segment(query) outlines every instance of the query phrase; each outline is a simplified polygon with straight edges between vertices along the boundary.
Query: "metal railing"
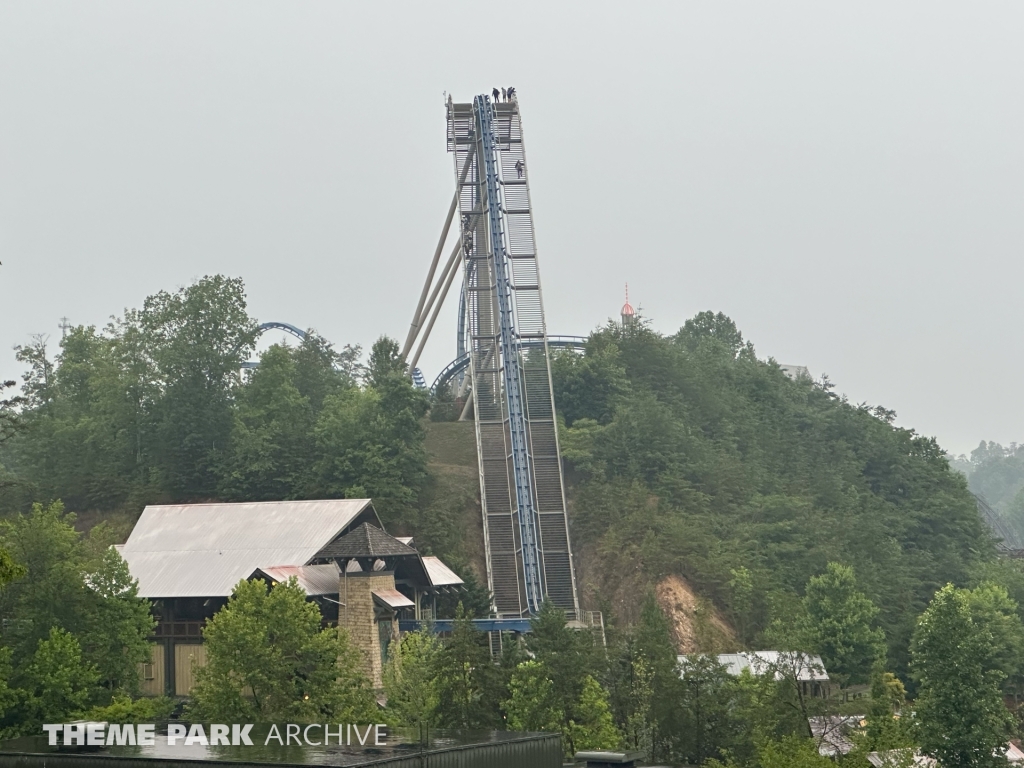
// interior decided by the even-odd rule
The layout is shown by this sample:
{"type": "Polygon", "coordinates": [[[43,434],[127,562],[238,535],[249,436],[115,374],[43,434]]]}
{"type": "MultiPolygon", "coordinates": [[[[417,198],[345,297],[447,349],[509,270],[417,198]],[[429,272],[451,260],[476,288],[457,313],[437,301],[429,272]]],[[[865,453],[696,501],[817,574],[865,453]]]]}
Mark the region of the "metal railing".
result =
{"type": "Polygon", "coordinates": [[[477,440],[488,581],[498,614],[525,616],[537,610],[545,597],[566,610],[577,611],[579,607],[569,537],[549,363],[549,340],[546,334],[521,123],[517,101],[493,105],[487,96],[477,96],[472,104],[451,104],[448,111],[448,149],[454,153],[456,179],[462,181],[458,194],[464,253],[464,284],[461,303],[460,348],[467,352],[447,367],[434,382],[434,392],[469,374],[477,440]]]}

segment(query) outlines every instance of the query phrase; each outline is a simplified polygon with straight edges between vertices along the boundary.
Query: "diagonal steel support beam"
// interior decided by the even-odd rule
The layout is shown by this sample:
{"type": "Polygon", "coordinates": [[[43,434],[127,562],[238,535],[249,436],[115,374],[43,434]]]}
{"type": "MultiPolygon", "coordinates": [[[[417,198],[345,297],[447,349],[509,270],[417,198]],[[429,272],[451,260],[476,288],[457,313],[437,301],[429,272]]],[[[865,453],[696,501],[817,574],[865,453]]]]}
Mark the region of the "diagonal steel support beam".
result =
{"type": "MultiPolygon", "coordinates": [[[[428,339],[452,283],[456,275],[460,271],[457,266],[462,248],[461,241],[453,251],[452,255],[446,266],[445,272],[440,279],[443,280],[443,289],[440,296],[435,303],[432,298],[433,312],[424,330],[418,346],[409,366],[410,369],[415,368],[425,345],[428,339]]],[[[441,288],[442,284],[439,280],[437,287],[441,288]]]]}
{"type": "MultiPolygon", "coordinates": [[[[457,184],[455,192],[425,281],[401,355],[403,360],[407,358],[408,354],[418,335],[425,313],[430,311],[429,305],[424,308],[428,293],[433,282],[435,273],[458,206],[460,190],[465,181],[470,165],[468,161],[457,184]]],[[[415,362],[409,368],[415,367],[415,362]]]]}

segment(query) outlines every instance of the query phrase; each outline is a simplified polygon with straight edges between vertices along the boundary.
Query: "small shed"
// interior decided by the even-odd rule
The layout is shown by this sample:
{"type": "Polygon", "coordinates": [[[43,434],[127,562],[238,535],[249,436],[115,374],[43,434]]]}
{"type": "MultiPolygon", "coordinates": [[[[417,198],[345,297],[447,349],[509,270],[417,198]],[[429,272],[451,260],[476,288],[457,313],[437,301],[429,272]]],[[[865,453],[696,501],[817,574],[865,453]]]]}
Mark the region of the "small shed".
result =
{"type": "MultiPolygon", "coordinates": [[[[717,656],[718,663],[724,667],[729,674],[738,676],[745,670],[756,676],[772,674],[776,680],[793,679],[801,688],[803,695],[816,698],[828,698],[831,693],[831,681],[819,655],[793,651],[778,651],[766,650],[721,654],[717,656]]],[[[690,656],[680,655],[678,659],[683,676],[690,656]]]]}

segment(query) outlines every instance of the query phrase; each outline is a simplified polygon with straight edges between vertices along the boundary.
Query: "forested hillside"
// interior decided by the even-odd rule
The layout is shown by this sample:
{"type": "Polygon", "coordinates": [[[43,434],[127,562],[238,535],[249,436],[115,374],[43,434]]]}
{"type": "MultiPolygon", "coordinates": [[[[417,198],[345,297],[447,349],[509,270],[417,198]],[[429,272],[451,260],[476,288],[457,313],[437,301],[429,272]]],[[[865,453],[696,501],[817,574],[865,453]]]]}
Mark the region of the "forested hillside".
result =
{"type": "Polygon", "coordinates": [[[259,369],[242,372],[241,365],[254,354],[257,322],[247,313],[242,281],[218,276],[205,278],[172,294],[161,292],[102,328],[73,327],[55,349],[42,338],[16,352],[26,366],[21,417],[0,449],[1,512],[25,511],[33,501],[57,499],[89,519],[113,517],[130,524],[146,504],[190,501],[373,497],[380,512],[390,522],[414,517],[419,491],[427,480],[422,421],[428,406],[427,397],[407,382],[395,343],[382,338],[363,365],[359,348],[336,349],[313,332],[297,347],[273,346],[261,356],[259,369]]]}
{"type": "Polygon", "coordinates": [[[932,440],[893,425],[894,414],[884,408],[853,404],[837,394],[828,381],[790,380],[773,361],[763,362],[727,317],[703,312],[670,337],[643,326],[626,329],[611,325],[592,334],[583,357],[564,352],[553,362],[557,404],[565,421],[561,445],[569,467],[574,531],[578,549],[594,552],[587,575],[592,601],[615,592],[616,581],[640,574],[650,583],[670,574],[680,574],[733,621],[743,644],[755,643],[773,620],[791,616],[804,585],[832,560],[853,566],[860,587],[880,609],[878,621],[888,639],[892,661],[903,669],[914,622],[937,588],[948,582],[967,584],[994,569],[992,543],[962,476],[950,470],[941,448],[932,440]]]}
{"type": "Polygon", "coordinates": [[[1024,545],[1024,446],[1013,443],[1006,447],[998,443],[982,441],[969,457],[962,455],[951,460],[951,465],[967,477],[970,490],[985,500],[1007,525],[1011,533],[1015,534],[1015,540],[1007,543],[1014,548],[1024,545]]]}
{"type": "MultiPolygon", "coordinates": [[[[439,611],[457,618],[452,636],[440,641],[427,631],[407,634],[389,656],[384,683],[387,722],[418,727],[558,730],[566,750],[620,746],[645,750],[651,760],[734,768],[831,766],[811,738],[808,717],[856,711],[869,723],[844,765],[865,768],[868,750],[915,746],[959,766],[962,755],[994,753],[1018,730],[1002,705],[1024,693],[1024,579],[1018,561],[999,558],[965,480],[934,441],[895,426],[892,411],[848,402],[826,380],[789,379],[772,360],[760,359],[728,317],[703,312],[670,337],[643,323],[594,331],[583,354],[563,352],[552,361],[572,527],[585,607],[605,612],[607,646],[589,632],[570,631],[563,613],[546,604],[526,638],[509,638],[499,663],[489,664],[488,642],[469,619],[488,610],[487,594],[471,574],[482,562],[473,424],[452,422],[459,410],[412,387],[393,341],[381,337],[365,360],[358,348],[337,349],[312,332],[299,346],[267,348],[255,370],[240,365],[254,354],[257,322],[248,314],[242,281],[216,276],[152,297],[102,328],[74,327],[55,345],[40,339],[16,352],[27,369],[20,389],[10,382],[0,402],[0,606],[7,628],[0,644],[0,737],[79,717],[104,720],[165,716],[172,702],[134,698],[152,621],[122,560],[113,549],[147,503],[372,496],[391,532],[415,535],[419,549],[443,556],[468,580],[468,591],[446,597],[439,611]],[[736,648],[785,650],[772,675],[731,677],[710,653],[736,648]],[[797,679],[800,653],[819,653],[840,694],[808,699],[797,679]],[[679,631],[664,611],[666,594],[695,603],[687,658],[678,661],[679,631]],[[872,698],[845,701],[851,686],[869,685],[872,698]],[[908,691],[915,697],[912,716],[898,717],[908,691]]],[[[287,633],[299,646],[324,649],[320,705],[294,688],[295,671],[286,662],[274,668],[283,710],[317,722],[374,705],[343,634],[321,631],[321,620],[297,585],[244,585],[209,625],[210,668],[188,710],[226,723],[220,692],[239,698],[236,673],[268,674],[223,659],[257,659],[268,640],[229,628],[250,625],[287,633]],[[252,620],[266,602],[289,607],[291,618],[275,630],[252,620]],[[252,651],[231,655],[237,641],[252,651]]]]}
{"type": "MultiPolygon", "coordinates": [[[[807,581],[835,561],[853,566],[860,587],[877,606],[895,668],[904,669],[913,622],[936,590],[947,582],[969,585],[1001,568],[962,475],[952,471],[936,442],[894,426],[891,411],[846,402],[827,381],[791,380],[773,363],[760,359],[727,317],[704,312],[670,337],[641,324],[626,330],[613,325],[592,333],[585,354],[561,353],[553,362],[574,534],[588,606],[630,623],[638,601],[613,599],[678,575],[735,627],[741,646],[767,642],[762,633],[792,617],[807,581]]],[[[147,502],[371,496],[391,529],[416,535],[421,547],[450,559],[461,570],[480,555],[473,519],[475,498],[471,435],[454,424],[431,423],[433,457],[424,445],[428,398],[408,383],[393,342],[382,338],[364,361],[358,348],[336,349],[313,332],[300,346],[268,348],[257,370],[239,370],[254,353],[257,323],[247,312],[242,281],[216,276],[171,293],[161,292],[101,328],[75,327],[57,344],[39,340],[16,353],[26,367],[22,402],[4,409],[14,420],[0,445],[0,511],[6,515],[27,511],[33,502],[61,501],[86,527],[104,519],[125,532],[147,502]]],[[[1014,587],[1010,572],[999,578],[1014,587]]]]}

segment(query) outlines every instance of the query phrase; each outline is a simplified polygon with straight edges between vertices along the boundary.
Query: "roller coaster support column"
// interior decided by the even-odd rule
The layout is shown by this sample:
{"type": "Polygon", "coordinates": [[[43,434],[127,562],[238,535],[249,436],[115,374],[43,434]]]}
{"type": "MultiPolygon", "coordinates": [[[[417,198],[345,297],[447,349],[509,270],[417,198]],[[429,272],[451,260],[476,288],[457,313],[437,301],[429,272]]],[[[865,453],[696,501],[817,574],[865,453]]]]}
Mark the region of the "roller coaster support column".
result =
{"type": "Polygon", "coordinates": [[[458,206],[458,196],[456,193],[453,198],[426,278],[402,352],[401,357],[406,358],[415,339],[418,334],[421,318],[428,292],[432,284],[435,272],[455,214],[458,206]]]}
{"type": "MultiPolygon", "coordinates": [[[[424,330],[421,340],[409,365],[410,370],[415,368],[425,345],[428,339],[455,276],[459,273],[459,266],[462,261],[458,258],[462,250],[460,241],[446,266],[446,275],[442,273],[443,288],[439,297],[434,305],[434,309],[429,321],[424,330]]],[[[440,281],[437,288],[442,288],[440,281]]]]}
{"type": "MultiPolygon", "coordinates": [[[[439,260],[449,233],[451,225],[458,207],[458,191],[456,191],[451,204],[427,275],[401,355],[403,360],[407,359],[409,353],[423,325],[423,321],[431,310],[435,299],[449,269],[451,269],[461,249],[461,233],[459,242],[453,252],[428,302],[427,296],[434,279],[439,260]]],[[[464,181],[468,165],[461,178],[460,183],[464,181]]],[[[415,367],[415,361],[409,366],[410,370],[415,367]]],[[[419,348],[425,344],[425,337],[419,348]]],[[[429,328],[425,334],[429,336],[429,328]]],[[[442,295],[441,302],[445,299],[442,295]]],[[[416,357],[418,362],[419,353],[416,357]]]]}

